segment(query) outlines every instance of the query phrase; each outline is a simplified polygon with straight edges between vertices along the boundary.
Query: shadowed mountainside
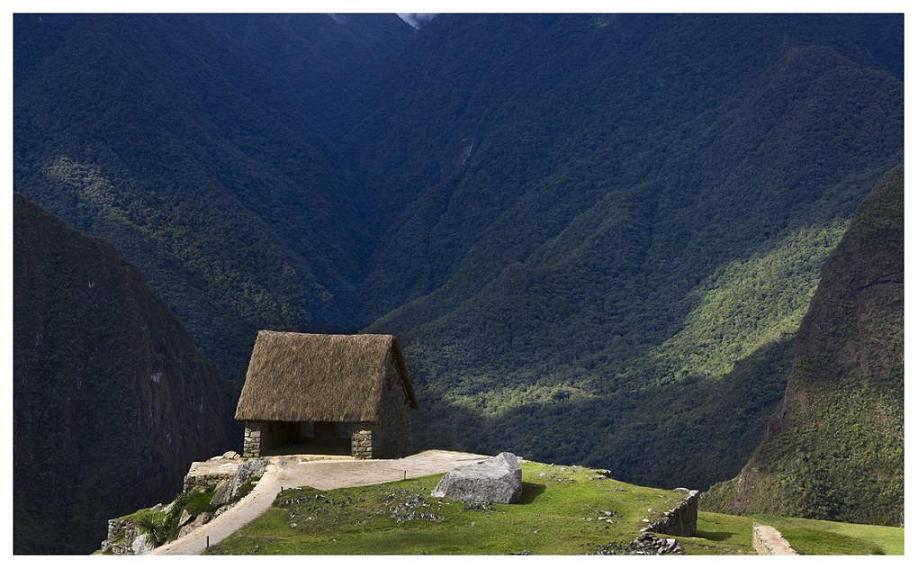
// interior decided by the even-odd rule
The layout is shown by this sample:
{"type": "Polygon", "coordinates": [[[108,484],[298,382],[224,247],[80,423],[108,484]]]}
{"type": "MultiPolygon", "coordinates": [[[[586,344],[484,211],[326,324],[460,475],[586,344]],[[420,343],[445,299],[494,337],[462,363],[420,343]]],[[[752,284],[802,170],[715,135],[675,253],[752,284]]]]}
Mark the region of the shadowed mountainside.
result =
{"type": "Polygon", "coordinates": [[[147,288],[139,271],[123,262],[111,244],[75,231],[17,194],[14,198],[14,514],[14,545],[16,553],[83,553],[94,550],[105,536],[106,519],[174,495],[190,462],[211,456],[229,446],[226,417],[230,408],[227,387],[220,382],[216,369],[195,350],[193,342],[175,317],[147,288]]]}
{"type": "Polygon", "coordinates": [[[714,487],[704,500],[708,507],[731,513],[767,513],[878,524],[898,525],[904,522],[904,204],[903,170],[899,167],[887,175],[861,205],[847,233],[822,269],[820,284],[795,340],[794,362],[782,407],[770,426],[767,436],[735,479],[714,487]]]}

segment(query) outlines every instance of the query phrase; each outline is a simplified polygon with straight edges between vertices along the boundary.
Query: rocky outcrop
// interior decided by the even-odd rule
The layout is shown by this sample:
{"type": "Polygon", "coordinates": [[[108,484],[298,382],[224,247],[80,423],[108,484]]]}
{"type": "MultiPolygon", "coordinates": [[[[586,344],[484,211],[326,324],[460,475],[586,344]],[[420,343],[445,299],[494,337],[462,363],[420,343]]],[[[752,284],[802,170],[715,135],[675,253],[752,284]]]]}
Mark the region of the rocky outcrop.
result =
{"type": "Polygon", "coordinates": [[[644,529],[643,531],[690,537],[695,535],[697,528],[699,491],[680,488],[676,490],[686,492],[685,498],[671,510],[664,512],[662,516],[644,529]]]}
{"type": "Polygon", "coordinates": [[[189,533],[211,521],[215,516],[207,512],[203,512],[181,525],[177,534],[176,539],[180,539],[189,533]]]}
{"type": "Polygon", "coordinates": [[[251,459],[243,461],[237,452],[230,451],[205,461],[193,463],[184,480],[182,493],[167,505],[157,504],[148,510],[109,520],[107,538],[101,543],[100,553],[118,555],[140,555],[148,553],[163,543],[157,540],[170,541],[174,538],[180,538],[216,518],[228,510],[252,488],[251,484],[264,473],[268,462],[264,459],[251,459]],[[214,493],[205,511],[186,507],[193,496],[211,492],[214,493]],[[152,517],[158,527],[156,535],[151,534],[148,527],[152,517]],[[147,519],[147,524],[135,520],[147,519]]]}
{"type": "Polygon", "coordinates": [[[222,455],[213,457],[205,461],[193,462],[183,480],[183,491],[187,492],[196,489],[205,489],[216,486],[221,482],[231,479],[235,475],[243,461],[239,454],[233,450],[222,455]]]}
{"type": "Polygon", "coordinates": [[[131,546],[132,553],[135,555],[144,555],[152,551],[156,546],[156,542],[153,536],[149,533],[142,533],[133,539],[131,546]]]}
{"type": "Polygon", "coordinates": [[[450,498],[469,503],[518,503],[522,494],[522,475],[518,457],[511,453],[504,452],[494,457],[478,463],[454,469],[443,476],[431,495],[438,498],[450,498]]]}
{"type": "Polygon", "coordinates": [[[246,483],[256,477],[260,477],[264,473],[267,462],[263,459],[249,459],[240,465],[232,477],[219,483],[216,487],[210,505],[214,507],[218,507],[223,506],[232,502],[240,497],[240,492],[246,483]]]}
{"type": "Polygon", "coordinates": [[[102,542],[100,551],[107,554],[122,555],[133,555],[132,545],[140,531],[132,520],[121,518],[109,520],[106,540],[102,542]]]}

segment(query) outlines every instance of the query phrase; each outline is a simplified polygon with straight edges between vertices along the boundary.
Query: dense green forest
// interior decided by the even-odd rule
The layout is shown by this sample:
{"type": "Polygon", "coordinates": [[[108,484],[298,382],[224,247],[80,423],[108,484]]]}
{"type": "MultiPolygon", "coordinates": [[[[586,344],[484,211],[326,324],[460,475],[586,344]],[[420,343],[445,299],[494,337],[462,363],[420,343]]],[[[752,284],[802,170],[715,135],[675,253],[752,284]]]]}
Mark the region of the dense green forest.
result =
{"type": "Polygon", "coordinates": [[[888,174],[861,206],[843,240],[823,266],[820,285],[797,336],[793,366],[785,399],[766,437],[738,477],[711,490],[705,504],[730,512],[760,512],[891,525],[904,524],[904,181],[901,167],[888,174]]]}
{"type": "Polygon", "coordinates": [[[229,381],[241,382],[257,328],[386,332],[400,336],[421,404],[414,426],[417,445],[487,452],[510,450],[538,460],[612,468],[617,478],[651,485],[704,487],[736,475],[759,442],[782,396],[791,366],[793,339],[819,283],[820,268],[843,235],[856,208],[883,173],[903,158],[902,16],[888,15],[440,15],[417,31],[393,15],[328,17],[324,15],[137,15],[15,16],[15,188],[84,231],[107,238],[136,266],[229,381]]]}

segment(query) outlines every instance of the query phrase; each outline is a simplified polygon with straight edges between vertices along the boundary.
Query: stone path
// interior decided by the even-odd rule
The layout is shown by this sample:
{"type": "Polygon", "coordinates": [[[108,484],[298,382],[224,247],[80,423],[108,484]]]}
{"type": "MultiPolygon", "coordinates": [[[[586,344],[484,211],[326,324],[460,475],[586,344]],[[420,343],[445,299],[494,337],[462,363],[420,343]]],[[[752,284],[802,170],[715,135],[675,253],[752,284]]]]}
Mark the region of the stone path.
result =
{"type": "Polygon", "coordinates": [[[409,478],[417,478],[445,472],[461,465],[482,460],[489,457],[475,454],[449,451],[431,450],[397,460],[314,460],[310,457],[297,455],[268,457],[269,463],[264,474],[254,489],[233,507],[211,522],[194,530],[185,536],[155,549],[151,554],[162,555],[195,555],[203,553],[208,542],[213,546],[252,521],[266,511],[272,504],[278,492],[283,488],[308,486],[322,490],[356,486],[372,485],[409,478]]]}
{"type": "Polygon", "coordinates": [[[754,548],[759,555],[797,555],[797,553],[777,529],[771,526],[753,523],[753,535],[752,540],[754,548]]]}

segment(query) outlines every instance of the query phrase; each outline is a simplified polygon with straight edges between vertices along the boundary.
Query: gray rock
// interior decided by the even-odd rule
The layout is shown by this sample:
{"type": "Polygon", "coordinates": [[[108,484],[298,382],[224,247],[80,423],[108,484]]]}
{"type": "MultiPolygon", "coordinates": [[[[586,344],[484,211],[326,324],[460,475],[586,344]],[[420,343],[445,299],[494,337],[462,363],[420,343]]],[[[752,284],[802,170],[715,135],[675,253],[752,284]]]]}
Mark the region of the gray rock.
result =
{"type": "Polygon", "coordinates": [[[214,495],[210,503],[213,506],[218,507],[229,503],[236,499],[242,486],[253,477],[260,476],[264,473],[267,462],[263,459],[248,459],[239,466],[232,478],[218,483],[215,489],[214,495]]]}
{"type": "Polygon", "coordinates": [[[263,475],[267,464],[266,460],[262,459],[249,459],[244,461],[236,473],[233,479],[237,488],[253,477],[263,475]]]}
{"type": "Polygon", "coordinates": [[[156,543],[151,533],[144,533],[137,536],[133,541],[131,545],[131,549],[134,555],[143,555],[148,553],[156,547],[156,543]]]}
{"type": "Polygon", "coordinates": [[[189,522],[181,527],[178,532],[176,539],[181,538],[202,526],[211,518],[206,512],[195,517],[189,522]]]}
{"type": "Polygon", "coordinates": [[[467,502],[518,503],[522,493],[522,475],[518,459],[514,454],[504,452],[494,457],[478,463],[459,467],[445,474],[430,496],[438,498],[451,498],[467,502]]]}
{"type": "Polygon", "coordinates": [[[184,526],[192,520],[193,516],[186,510],[182,510],[179,519],[178,523],[178,527],[184,526]]]}
{"type": "Polygon", "coordinates": [[[234,460],[240,458],[240,456],[238,452],[234,451],[228,451],[222,455],[223,460],[224,459],[230,459],[234,460]]]}
{"type": "Polygon", "coordinates": [[[138,534],[138,529],[132,521],[122,518],[117,518],[108,520],[108,531],[106,539],[102,544],[101,548],[103,552],[115,555],[132,555],[131,545],[138,534]]]}
{"type": "Polygon", "coordinates": [[[226,480],[219,482],[215,488],[214,494],[210,502],[210,505],[216,507],[221,506],[229,502],[232,496],[232,485],[231,480],[226,480]]]}

